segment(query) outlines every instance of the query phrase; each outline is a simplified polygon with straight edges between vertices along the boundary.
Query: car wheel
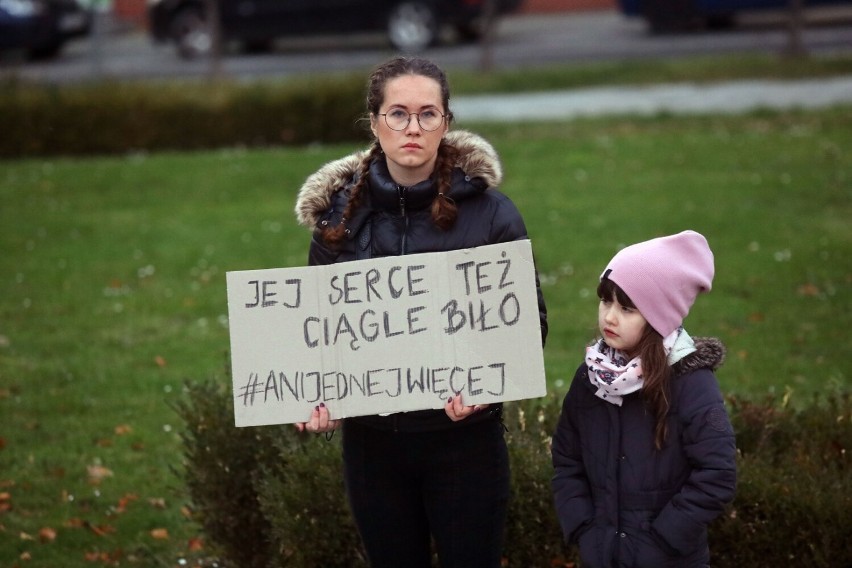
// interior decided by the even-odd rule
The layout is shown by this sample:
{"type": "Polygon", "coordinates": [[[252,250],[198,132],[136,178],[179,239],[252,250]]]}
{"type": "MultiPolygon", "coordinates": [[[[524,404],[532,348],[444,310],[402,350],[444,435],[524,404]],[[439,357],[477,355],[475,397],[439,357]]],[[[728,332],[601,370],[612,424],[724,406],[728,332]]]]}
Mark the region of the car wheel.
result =
{"type": "Polygon", "coordinates": [[[243,42],[243,48],[245,52],[253,54],[268,53],[272,51],[275,43],[269,39],[254,39],[252,40],[247,40],[243,42]]]}
{"type": "Polygon", "coordinates": [[[733,14],[727,13],[723,14],[718,14],[706,17],[706,25],[709,29],[718,30],[729,29],[733,27],[735,23],[735,18],[733,14]]]}
{"type": "Polygon", "coordinates": [[[424,2],[410,1],[403,1],[394,7],[388,17],[387,31],[390,42],[393,46],[402,51],[419,51],[437,42],[439,28],[437,16],[433,8],[424,2]]]}
{"type": "Polygon", "coordinates": [[[171,34],[181,58],[190,59],[208,55],[212,53],[214,40],[212,26],[204,10],[199,7],[194,6],[181,9],[175,16],[171,25],[171,34]]]}
{"type": "Polygon", "coordinates": [[[63,41],[56,39],[49,40],[50,41],[30,48],[27,53],[29,59],[36,61],[43,61],[56,58],[62,50],[63,46],[63,41]]]}

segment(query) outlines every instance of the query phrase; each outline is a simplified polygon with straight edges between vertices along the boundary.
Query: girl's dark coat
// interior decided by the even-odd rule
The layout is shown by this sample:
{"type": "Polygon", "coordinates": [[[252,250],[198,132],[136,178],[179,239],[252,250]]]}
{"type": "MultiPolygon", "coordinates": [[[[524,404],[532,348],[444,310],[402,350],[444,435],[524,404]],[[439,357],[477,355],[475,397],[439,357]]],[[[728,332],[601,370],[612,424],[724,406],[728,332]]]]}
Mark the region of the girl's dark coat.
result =
{"type": "Polygon", "coordinates": [[[625,397],[621,407],[597,398],[585,364],[579,367],[563,403],[562,412],[553,441],[552,456],[555,472],[552,484],[556,509],[566,542],[579,543],[582,567],[699,567],[708,565],[707,525],[722,512],[725,505],[733,499],[736,481],[735,438],[713,370],[721,364],[725,349],[717,339],[695,339],[697,351],[675,364],[671,391],[667,439],[661,451],[654,448],[654,418],[648,411],[639,391],[625,397]]]}
{"type": "MultiPolygon", "coordinates": [[[[391,179],[384,159],[374,160],[370,165],[368,181],[360,205],[351,219],[343,219],[342,214],[350,198],[350,191],[368,153],[360,152],[329,163],[308,178],[298,194],[296,213],[299,222],[314,230],[309,255],[309,265],[323,265],[365,258],[455,250],[529,238],[522,217],[510,199],[495,188],[502,182],[502,167],[495,150],[487,141],[470,132],[456,130],[448,132],[444,139],[460,152],[454,169],[449,197],[457,204],[458,214],[455,224],[448,230],[439,229],[431,219],[430,206],[437,194],[437,186],[431,179],[411,187],[400,187],[391,179]],[[326,246],[318,230],[324,224],[335,226],[343,222],[349,233],[339,250],[326,246]]],[[[411,412],[383,417],[364,417],[357,419],[376,427],[413,431],[441,429],[476,422],[500,411],[500,405],[494,405],[489,412],[454,424],[442,411],[411,412]]],[[[538,299],[542,342],[547,334],[546,309],[537,280],[538,299]]]]}

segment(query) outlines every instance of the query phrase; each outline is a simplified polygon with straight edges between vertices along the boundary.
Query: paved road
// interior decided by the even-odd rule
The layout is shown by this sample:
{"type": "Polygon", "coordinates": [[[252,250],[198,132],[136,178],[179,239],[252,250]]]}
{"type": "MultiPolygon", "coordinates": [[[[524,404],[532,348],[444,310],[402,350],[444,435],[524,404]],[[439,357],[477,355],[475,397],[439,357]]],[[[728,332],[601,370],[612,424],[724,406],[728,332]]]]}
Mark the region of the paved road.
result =
{"type": "MultiPolygon", "coordinates": [[[[627,18],[614,11],[550,14],[518,14],[503,19],[497,31],[490,59],[496,69],[548,64],[613,59],[668,57],[715,53],[780,53],[788,43],[788,34],[777,15],[746,15],[734,30],[656,36],[648,35],[643,21],[627,18]]],[[[92,38],[70,43],[58,60],[40,63],[0,62],[0,75],[14,75],[33,80],[56,82],[82,81],[95,78],[134,79],[203,77],[212,70],[209,61],[181,61],[171,46],[152,43],[144,32],[110,29],[100,26],[101,32],[92,38]]],[[[345,38],[329,37],[281,41],[272,53],[250,55],[232,51],[222,60],[221,71],[224,75],[241,80],[276,77],[324,71],[365,70],[392,54],[381,34],[345,38]]],[[[829,12],[811,10],[811,23],[803,34],[804,43],[812,53],[852,53],[852,10],[829,12]]],[[[424,54],[446,67],[477,69],[483,62],[482,46],[475,45],[446,45],[430,49],[424,54]]]]}
{"type": "Polygon", "coordinates": [[[635,114],[648,115],[665,111],[677,114],[718,112],[735,113],[761,108],[775,109],[816,108],[842,104],[852,104],[852,75],[816,80],[783,81],[754,80],[729,82],[707,85],[681,84],[668,84],[639,87],[588,88],[544,93],[527,93],[504,97],[482,96],[457,97],[452,100],[453,111],[459,121],[498,121],[560,119],[609,114],[635,114]]]}

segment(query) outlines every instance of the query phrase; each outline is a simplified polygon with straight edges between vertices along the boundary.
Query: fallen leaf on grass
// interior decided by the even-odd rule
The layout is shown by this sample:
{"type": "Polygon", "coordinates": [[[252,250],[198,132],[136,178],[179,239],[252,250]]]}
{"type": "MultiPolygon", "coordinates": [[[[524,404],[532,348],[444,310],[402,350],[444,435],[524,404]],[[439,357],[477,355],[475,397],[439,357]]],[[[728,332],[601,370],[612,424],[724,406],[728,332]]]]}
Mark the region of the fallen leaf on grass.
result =
{"type": "Polygon", "coordinates": [[[167,529],[163,528],[158,528],[150,531],[150,534],[154,539],[165,540],[169,539],[169,534],[167,529]]]}
{"type": "Polygon", "coordinates": [[[7,492],[0,492],[0,513],[7,512],[12,509],[11,493],[7,492]]]}
{"type": "Polygon", "coordinates": [[[86,552],[84,555],[85,560],[92,562],[100,562],[100,563],[118,566],[123,555],[120,549],[111,553],[104,551],[103,552],[95,551],[86,552]]]}
{"type": "Polygon", "coordinates": [[[204,546],[203,543],[203,539],[199,537],[194,537],[196,538],[191,538],[188,542],[188,550],[194,552],[203,550],[204,546]]]}
{"type": "Polygon", "coordinates": [[[39,540],[43,543],[49,543],[55,541],[57,534],[55,529],[49,527],[45,527],[39,530],[39,540]]]}
{"type": "Polygon", "coordinates": [[[132,432],[132,427],[128,425],[125,424],[116,426],[114,430],[116,435],[120,435],[119,436],[128,434],[132,432]]]}
{"type": "Polygon", "coordinates": [[[155,362],[160,368],[167,366],[167,364],[166,359],[159,355],[158,354],[155,358],[155,362]]]}
{"type": "Polygon", "coordinates": [[[113,476],[113,471],[105,467],[98,465],[87,465],[87,471],[89,478],[89,484],[99,484],[104,478],[113,476]]]}
{"type": "Polygon", "coordinates": [[[66,474],[65,468],[58,466],[46,470],[46,474],[53,478],[60,479],[64,478],[66,474]]]}
{"type": "Polygon", "coordinates": [[[166,503],[164,498],[149,498],[148,503],[153,507],[159,509],[166,509],[166,503]]]}
{"type": "Polygon", "coordinates": [[[821,292],[819,288],[815,285],[811,283],[807,283],[798,287],[797,292],[800,296],[814,297],[819,296],[821,292]]]}
{"type": "Polygon", "coordinates": [[[122,513],[126,511],[128,505],[132,502],[138,500],[138,495],[132,493],[128,493],[121,497],[115,510],[118,513],[122,513]]]}
{"type": "Polygon", "coordinates": [[[84,521],[84,526],[90,530],[95,534],[99,536],[107,536],[108,534],[115,533],[117,529],[115,527],[108,525],[93,525],[88,521],[84,521]]]}

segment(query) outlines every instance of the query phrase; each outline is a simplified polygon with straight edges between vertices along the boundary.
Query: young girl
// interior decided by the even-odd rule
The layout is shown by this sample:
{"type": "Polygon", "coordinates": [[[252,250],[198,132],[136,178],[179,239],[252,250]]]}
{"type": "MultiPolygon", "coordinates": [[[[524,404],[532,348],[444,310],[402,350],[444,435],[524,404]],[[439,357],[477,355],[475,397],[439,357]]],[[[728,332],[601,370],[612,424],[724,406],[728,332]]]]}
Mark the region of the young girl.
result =
{"type": "Polygon", "coordinates": [[[600,299],[598,321],[601,338],[587,347],[585,361],[579,368],[566,395],[552,446],[554,502],[566,542],[578,544],[583,567],[691,568],[709,566],[707,526],[734,497],[736,474],[734,435],[713,370],[721,364],[725,350],[719,339],[691,338],[681,326],[698,293],[710,290],[714,271],[713,256],[704,236],[692,231],[634,244],[617,253],[603,272],[597,292],[600,299]]]}

